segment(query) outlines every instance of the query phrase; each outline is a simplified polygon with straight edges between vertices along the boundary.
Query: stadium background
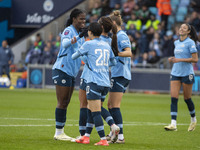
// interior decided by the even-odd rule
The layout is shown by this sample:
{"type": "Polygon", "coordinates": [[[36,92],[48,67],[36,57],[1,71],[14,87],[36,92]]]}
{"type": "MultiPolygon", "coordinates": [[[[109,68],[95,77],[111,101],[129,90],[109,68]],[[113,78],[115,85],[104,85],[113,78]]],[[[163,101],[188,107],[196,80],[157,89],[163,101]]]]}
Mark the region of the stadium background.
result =
{"type": "MultiPolygon", "coordinates": [[[[15,60],[14,64],[11,68],[12,84],[17,88],[0,88],[0,150],[58,150],[62,149],[75,150],[73,149],[85,150],[102,149],[102,147],[94,147],[94,143],[98,140],[98,135],[94,130],[91,137],[91,144],[87,145],[80,145],[76,143],[66,142],[53,140],[55,128],[55,122],[54,118],[56,102],[56,97],[55,90],[46,88],[52,88],[51,75],[51,64],[29,64],[25,64],[25,59],[31,46],[34,42],[38,32],[44,41],[48,41],[48,37],[50,32],[56,37],[59,33],[68,17],[70,11],[75,7],[81,8],[89,11],[94,5],[95,0],[81,1],[74,0],[0,0],[0,41],[7,39],[15,55],[15,60]],[[24,13],[25,19],[29,13],[29,21],[31,15],[41,16],[46,15],[47,19],[55,18],[46,24],[33,24],[29,26],[20,23],[25,21],[12,23],[15,15],[15,21],[20,21],[17,15],[22,13],[25,8],[28,14],[24,13]],[[63,1],[64,12],[61,8],[60,14],[54,14],[44,11],[43,4],[47,1],[48,11],[52,8],[51,2],[55,3],[63,1]],[[32,88],[23,88],[23,79],[26,79],[26,74],[23,73],[28,69],[28,75],[27,86],[32,88]],[[16,4],[21,9],[15,9],[16,12],[13,15],[13,8],[16,4]]],[[[148,64],[144,67],[142,63],[133,62],[132,69],[133,79],[130,84],[129,90],[135,93],[126,93],[122,100],[121,109],[123,117],[124,127],[124,133],[126,140],[126,144],[120,145],[113,144],[103,149],[124,150],[198,150],[200,149],[199,139],[200,131],[199,124],[194,132],[188,132],[187,129],[190,122],[190,115],[181,94],[179,98],[178,123],[178,132],[167,132],[162,128],[170,122],[170,106],[169,83],[170,65],[168,69],[163,67],[159,63],[153,64],[148,64]],[[157,94],[160,92],[168,93],[166,94],[157,94]],[[136,94],[134,91],[138,91],[136,94]]],[[[73,137],[79,136],[78,128],[79,108],[78,91],[74,91],[68,110],[67,120],[64,132],[73,137]]],[[[170,24],[168,30],[174,31],[170,28],[174,25],[178,25],[182,22],[177,22],[176,15],[179,13],[175,13],[184,1],[187,5],[187,14],[183,13],[179,19],[183,19],[183,16],[191,15],[193,9],[187,0],[171,0],[171,4],[173,12],[169,19],[170,24]]],[[[196,112],[197,120],[200,120],[199,96],[200,86],[200,72],[195,65],[197,78],[192,91],[196,94],[192,97],[196,107],[196,112]]],[[[106,134],[109,132],[109,128],[104,121],[106,134]]],[[[150,10],[157,14],[157,9],[151,6],[150,10]]],[[[147,1],[155,3],[155,0],[147,0],[147,1]]],[[[117,2],[117,0],[109,0],[112,2],[117,2]]],[[[77,77],[77,89],[79,77],[77,77]]],[[[38,17],[36,21],[42,20],[38,17]]],[[[127,0],[121,0],[122,3],[127,0]]]]}
{"type": "MultiPolygon", "coordinates": [[[[171,0],[170,2],[172,10],[171,9],[171,14],[168,18],[168,24],[166,25],[166,29],[160,29],[161,18],[158,14],[158,9],[156,5],[157,0],[147,1],[149,0],[109,0],[111,1],[103,0],[75,0],[71,1],[61,0],[44,0],[40,1],[30,0],[29,1],[23,0],[0,0],[0,28],[1,32],[0,37],[0,42],[5,39],[7,39],[12,50],[15,56],[14,63],[11,68],[12,85],[19,88],[26,86],[29,88],[52,88],[53,86],[51,79],[51,66],[53,62],[47,60],[47,64],[42,61],[30,61],[28,57],[31,51],[34,51],[36,37],[39,33],[45,46],[49,40],[56,42],[56,38],[62,30],[65,23],[68,17],[70,10],[76,7],[83,9],[88,13],[87,18],[87,25],[90,22],[95,21],[102,15],[110,11],[118,9],[122,12],[122,16],[124,21],[123,27],[130,36],[130,39],[132,43],[132,50],[133,54],[132,61],[132,72],[133,78],[129,87],[129,91],[150,92],[169,92],[169,77],[171,66],[170,64],[165,65],[163,61],[165,57],[163,51],[163,44],[170,45],[164,40],[165,36],[169,36],[172,35],[173,40],[177,39],[177,28],[181,23],[186,22],[194,25],[199,35],[200,25],[200,15],[198,10],[200,9],[197,3],[196,7],[192,4],[193,0],[171,0]],[[160,59],[154,63],[143,61],[142,49],[139,44],[141,44],[136,36],[136,32],[139,32],[135,28],[131,29],[127,27],[129,19],[131,21],[131,14],[141,11],[143,6],[147,6],[146,12],[150,13],[148,14],[146,20],[150,20],[151,16],[155,16],[156,20],[160,23],[156,25],[159,29],[152,31],[160,33],[159,41],[159,50],[164,56],[160,55],[160,59]],[[23,80],[23,71],[28,71],[27,80],[23,80]],[[134,6],[138,5],[139,9],[134,6]],[[197,15],[193,13],[197,11],[197,15]]],[[[194,94],[199,94],[200,88],[200,60],[194,67],[196,75],[196,81],[193,87],[194,94]]],[[[151,26],[147,28],[145,22],[139,31],[144,39],[147,34],[148,37],[147,31],[151,26]]],[[[148,49],[154,49],[156,46],[154,36],[148,44],[148,49]],[[153,42],[154,47],[151,46],[153,42]]],[[[77,78],[76,87],[78,88],[79,75],[77,78]]],[[[58,50],[55,47],[55,54],[58,50]]],[[[151,57],[150,53],[147,54],[151,57]]],[[[41,58],[41,52],[39,56],[41,58]]]]}

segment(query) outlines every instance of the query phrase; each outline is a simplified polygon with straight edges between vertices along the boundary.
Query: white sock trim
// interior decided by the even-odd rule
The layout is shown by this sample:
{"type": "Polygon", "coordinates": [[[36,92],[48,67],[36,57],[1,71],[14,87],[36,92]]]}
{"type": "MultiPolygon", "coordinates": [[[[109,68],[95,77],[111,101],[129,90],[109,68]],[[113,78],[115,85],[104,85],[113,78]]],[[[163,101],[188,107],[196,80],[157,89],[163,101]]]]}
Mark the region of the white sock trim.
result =
{"type": "Polygon", "coordinates": [[[175,126],[176,128],[177,122],[177,121],[173,119],[171,120],[171,124],[175,126]]]}
{"type": "Polygon", "coordinates": [[[64,128],[60,129],[58,129],[56,128],[55,134],[56,136],[61,134],[64,133],[64,128]]]}
{"type": "Polygon", "coordinates": [[[191,117],[191,122],[197,122],[196,115],[195,117],[191,117]]]}

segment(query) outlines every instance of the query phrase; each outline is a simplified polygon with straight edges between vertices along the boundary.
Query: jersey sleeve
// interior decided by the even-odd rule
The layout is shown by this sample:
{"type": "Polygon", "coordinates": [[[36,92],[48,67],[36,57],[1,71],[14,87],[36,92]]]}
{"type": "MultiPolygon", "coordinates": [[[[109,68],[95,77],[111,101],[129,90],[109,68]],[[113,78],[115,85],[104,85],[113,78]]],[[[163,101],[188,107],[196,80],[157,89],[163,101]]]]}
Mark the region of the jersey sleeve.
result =
{"type": "Polygon", "coordinates": [[[115,56],[111,48],[110,50],[110,59],[115,58],[115,56]]]}
{"type": "Polygon", "coordinates": [[[194,41],[191,41],[189,45],[190,54],[191,53],[197,53],[197,50],[196,45],[194,41]]]}
{"type": "Polygon", "coordinates": [[[118,41],[120,45],[121,49],[127,48],[127,47],[131,48],[130,40],[129,40],[128,36],[127,36],[123,34],[118,37],[118,41]]]}
{"type": "Polygon", "coordinates": [[[85,42],[80,48],[78,51],[79,51],[79,52],[82,56],[87,54],[89,49],[89,45],[88,42],[85,42]]]}
{"type": "Polygon", "coordinates": [[[69,29],[71,28],[67,28],[63,31],[62,35],[62,39],[67,38],[71,39],[72,37],[73,39],[73,34],[71,30],[69,29]]]}

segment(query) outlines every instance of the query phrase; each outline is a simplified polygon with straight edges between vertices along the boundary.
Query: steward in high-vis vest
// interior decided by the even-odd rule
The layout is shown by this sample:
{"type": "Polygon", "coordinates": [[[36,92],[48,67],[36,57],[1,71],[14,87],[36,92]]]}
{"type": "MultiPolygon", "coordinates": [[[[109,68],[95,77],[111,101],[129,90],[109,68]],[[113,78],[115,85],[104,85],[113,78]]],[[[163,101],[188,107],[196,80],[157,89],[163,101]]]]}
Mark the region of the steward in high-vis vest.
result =
{"type": "Polygon", "coordinates": [[[161,22],[165,23],[164,24],[164,28],[166,32],[167,29],[168,19],[169,14],[170,16],[172,11],[171,7],[170,0],[157,0],[156,6],[158,9],[158,13],[161,17],[161,22]]]}

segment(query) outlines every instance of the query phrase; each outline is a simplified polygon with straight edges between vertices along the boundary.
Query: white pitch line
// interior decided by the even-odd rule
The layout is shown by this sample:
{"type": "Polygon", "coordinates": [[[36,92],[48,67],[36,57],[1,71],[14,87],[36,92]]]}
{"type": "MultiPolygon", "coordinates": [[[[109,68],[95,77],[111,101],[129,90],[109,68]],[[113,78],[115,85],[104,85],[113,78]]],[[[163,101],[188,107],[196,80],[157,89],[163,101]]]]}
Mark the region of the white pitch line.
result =
{"type": "MultiPolygon", "coordinates": [[[[39,118],[5,118],[1,117],[3,118],[0,117],[0,119],[11,120],[44,120],[51,121],[55,121],[55,119],[51,119],[39,118]]],[[[67,119],[67,121],[79,121],[77,120],[67,119]]]]}
{"type": "MultiPolygon", "coordinates": [[[[13,125],[7,124],[9,125],[0,125],[0,127],[48,127],[55,126],[55,124],[51,124],[41,125],[34,125],[30,124],[24,125],[13,125]]],[[[162,126],[167,124],[161,123],[154,123],[150,124],[149,122],[148,124],[142,123],[144,124],[137,123],[134,123],[130,124],[123,124],[123,126],[162,126]]],[[[64,126],[80,126],[77,124],[67,124],[64,126]]],[[[187,124],[177,124],[180,125],[184,125],[182,126],[187,125],[189,124],[187,124]]],[[[105,126],[108,126],[106,123],[105,126]]]]}
{"type": "MultiPolygon", "coordinates": [[[[151,122],[134,122],[124,121],[123,125],[126,126],[156,126],[167,125],[167,123],[151,122]]],[[[0,117],[1,121],[2,119],[7,120],[39,120],[46,121],[44,120],[49,121],[55,121],[55,119],[35,118],[16,118],[0,117]]],[[[43,125],[41,124],[37,125],[33,125],[29,124],[25,125],[21,124],[23,125],[11,125],[7,124],[9,125],[0,125],[0,127],[7,127],[11,126],[16,127],[24,126],[28,126],[32,127],[31,126],[35,127],[40,126],[55,126],[55,124],[51,124],[43,125]]],[[[77,124],[72,124],[66,123],[65,127],[66,126],[80,126],[77,124]]],[[[67,118],[67,122],[69,121],[74,122],[78,122],[78,120],[68,119],[67,118]]],[[[189,125],[187,124],[176,124],[179,125],[189,125]]],[[[107,124],[103,124],[106,125],[107,127],[107,124]]]]}

